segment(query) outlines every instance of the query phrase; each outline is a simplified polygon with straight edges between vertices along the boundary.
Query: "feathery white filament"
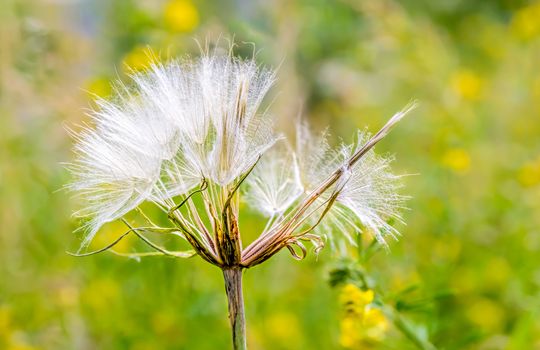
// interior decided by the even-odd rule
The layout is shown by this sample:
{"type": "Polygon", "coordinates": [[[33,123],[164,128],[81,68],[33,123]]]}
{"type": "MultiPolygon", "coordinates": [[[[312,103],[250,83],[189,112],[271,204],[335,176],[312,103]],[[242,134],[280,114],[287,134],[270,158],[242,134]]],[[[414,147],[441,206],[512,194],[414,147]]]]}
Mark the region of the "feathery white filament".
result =
{"type": "MultiPolygon", "coordinates": [[[[390,165],[391,159],[376,155],[374,151],[370,149],[350,170],[350,176],[337,197],[337,202],[349,209],[349,217],[355,217],[365,227],[371,230],[380,242],[384,244],[384,235],[388,234],[395,237],[399,232],[385,221],[389,218],[393,218],[402,222],[399,212],[403,209],[404,196],[398,195],[398,190],[401,186],[400,181],[400,176],[393,175],[390,171],[390,165]]],[[[370,139],[368,133],[358,132],[358,150],[370,139]]]]}
{"type": "Polygon", "coordinates": [[[100,99],[96,101],[98,109],[90,113],[96,128],[86,128],[77,138],[76,150],[78,157],[70,167],[77,180],[70,187],[85,199],[86,207],[76,214],[91,218],[87,224],[88,234],[83,246],[89,242],[95,233],[104,223],[121,217],[145,200],[155,201],[161,204],[170,203],[172,197],[185,194],[201,182],[203,178],[220,186],[227,186],[252,167],[259,157],[280,138],[273,133],[270,116],[257,112],[264,96],[274,81],[274,72],[258,67],[253,60],[244,60],[212,53],[195,60],[186,59],[163,63],[153,63],[146,72],[131,74],[132,84],[116,83],[114,97],[110,100],[100,99]]]}
{"type": "Polygon", "coordinates": [[[307,225],[342,232],[346,240],[354,243],[349,231],[357,232],[362,228],[369,228],[382,243],[386,234],[395,236],[399,233],[385,221],[389,218],[401,219],[399,215],[404,197],[398,195],[399,177],[391,174],[388,159],[376,156],[372,148],[413,106],[397,114],[371,140],[366,133],[358,132],[358,147],[345,144],[333,150],[326,141],[326,133],[314,137],[306,123],[298,123],[294,151],[273,132],[271,116],[259,110],[264,97],[274,81],[274,72],[258,67],[254,61],[207,53],[197,60],[186,59],[163,63],[154,63],[144,72],[131,74],[132,85],[118,83],[115,87],[115,95],[111,100],[97,99],[98,109],[90,113],[96,127],[86,128],[77,136],[76,161],[69,167],[78,180],[69,187],[84,198],[86,206],[76,214],[88,218],[86,225],[87,233],[83,246],[87,245],[103,224],[121,217],[145,201],[154,202],[200,243],[208,249],[208,254],[219,258],[212,237],[220,219],[236,220],[234,208],[230,214],[224,211],[234,206],[229,204],[244,175],[248,175],[242,187],[248,203],[271,218],[259,241],[245,257],[254,260],[260,246],[272,239],[298,239],[297,233],[307,225]],[[199,185],[197,192],[203,199],[206,217],[202,218],[190,194],[199,185]]]}
{"type": "Polygon", "coordinates": [[[256,208],[265,215],[270,216],[282,213],[290,207],[294,202],[303,192],[303,188],[300,181],[298,165],[294,154],[288,145],[284,142],[279,142],[267,151],[254,169],[252,173],[246,180],[247,189],[245,193],[247,203],[256,208]]]}
{"type": "Polygon", "coordinates": [[[159,158],[149,156],[127,146],[117,140],[112,140],[87,129],[80,136],[75,151],[78,157],[76,162],[70,168],[77,178],[77,182],[71,184],[70,188],[84,198],[87,206],[75,214],[90,218],[86,225],[88,233],[82,246],[88,244],[95,234],[103,224],[121,217],[144,201],[151,193],[153,186],[159,175],[160,163],[159,158]]]}
{"type": "MultiPolygon", "coordinates": [[[[338,231],[343,234],[346,239],[354,244],[354,240],[350,237],[350,231],[359,232],[361,227],[371,230],[379,241],[385,245],[384,237],[387,233],[393,236],[398,234],[397,230],[385,221],[389,218],[394,218],[401,221],[399,214],[405,197],[398,195],[396,191],[400,188],[399,177],[391,174],[389,164],[391,160],[377,155],[371,150],[362,156],[352,167],[348,166],[349,159],[356,151],[361,149],[369,140],[369,134],[359,131],[356,149],[349,145],[341,145],[338,149],[334,150],[329,147],[325,139],[325,135],[316,136],[311,133],[305,124],[299,124],[297,134],[298,150],[301,161],[302,178],[306,188],[321,182],[337,169],[342,169],[342,174],[334,186],[320,197],[319,202],[329,198],[334,191],[338,191],[336,202],[329,211],[317,231],[336,237],[334,232],[338,231]]],[[[316,213],[309,221],[313,223],[319,218],[316,213]]]]}
{"type": "Polygon", "coordinates": [[[301,182],[306,192],[313,190],[316,187],[333,172],[341,167],[345,159],[346,154],[339,150],[335,150],[331,148],[327,141],[327,131],[322,132],[320,135],[314,135],[309,126],[305,121],[299,121],[296,126],[296,153],[300,170],[300,176],[301,182]]]}

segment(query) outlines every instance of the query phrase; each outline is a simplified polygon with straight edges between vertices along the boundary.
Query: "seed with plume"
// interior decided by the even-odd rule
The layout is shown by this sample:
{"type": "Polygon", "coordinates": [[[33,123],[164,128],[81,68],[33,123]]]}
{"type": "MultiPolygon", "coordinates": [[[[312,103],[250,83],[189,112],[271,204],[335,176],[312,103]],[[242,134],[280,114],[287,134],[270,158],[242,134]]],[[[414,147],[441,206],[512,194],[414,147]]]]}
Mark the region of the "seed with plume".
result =
{"type": "MultiPolygon", "coordinates": [[[[363,131],[358,133],[356,146],[342,145],[333,150],[326,141],[326,134],[315,135],[305,122],[298,122],[295,146],[273,130],[272,117],[260,107],[264,97],[273,83],[275,76],[274,71],[258,66],[253,59],[244,60],[212,52],[195,59],[186,58],[164,63],[154,62],[146,71],[133,73],[129,84],[117,83],[113,99],[97,99],[97,108],[89,113],[94,126],[86,126],[76,135],[75,160],[69,167],[76,179],[69,187],[82,198],[86,206],[76,214],[86,219],[84,248],[105,223],[121,218],[145,201],[153,203],[167,214],[179,235],[187,240],[201,257],[217,265],[237,264],[245,268],[262,262],[284,247],[291,249],[295,246],[305,251],[301,241],[308,240],[320,245],[324,236],[332,242],[342,239],[354,242],[351,234],[368,227],[382,242],[386,234],[396,235],[397,231],[385,221],[389,218],[401,220],[399,213],[404,198],[398,194],[399,176],[392,175],[389,168],[390,160],[376,155],[372,148],[413,106],[408,107],[394,116],[383,129],[372,137],[363,131]],[[241,193],[249,205],[269,217],[266,227],[256,240],[243,249],[238,222],[241,193]],[[195,205],[194,196],[200,196],[202,204],[195,205]]],[[[147,231],[161,229],[152,225],[147,231]]]]}

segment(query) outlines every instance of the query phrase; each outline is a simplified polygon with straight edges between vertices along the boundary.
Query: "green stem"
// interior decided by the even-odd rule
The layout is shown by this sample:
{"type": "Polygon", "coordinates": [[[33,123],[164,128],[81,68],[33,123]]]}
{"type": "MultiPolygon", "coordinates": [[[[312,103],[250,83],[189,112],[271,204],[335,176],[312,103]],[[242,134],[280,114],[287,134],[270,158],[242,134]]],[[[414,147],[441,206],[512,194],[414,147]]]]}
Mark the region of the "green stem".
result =
{"type": "Polygon", "coordinates": [[[246,330],[244,306],[242,286],[242,269],[239,267],[231,267],[229,268],[224,268],[223,272],[225,283],[225,288],[228,300],[229,318],[232,330],[233,350],[247,350],[246,339],[246,330]]]}
{"type": "Polygon", "coordinates": [[[412,342],[420,349],[425,350],[437,350],[437,348],[427,340],[420,338],[408,322],[396,312],[394,315],[394,323],[397,328],[412,342]]]}

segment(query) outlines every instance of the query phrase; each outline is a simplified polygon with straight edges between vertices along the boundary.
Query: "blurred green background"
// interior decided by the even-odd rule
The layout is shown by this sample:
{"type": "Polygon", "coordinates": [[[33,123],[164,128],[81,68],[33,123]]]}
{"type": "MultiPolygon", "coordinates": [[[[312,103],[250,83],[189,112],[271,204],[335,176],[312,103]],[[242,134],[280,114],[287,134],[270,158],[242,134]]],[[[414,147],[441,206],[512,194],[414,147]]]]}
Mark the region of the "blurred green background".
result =
{"type": "MultiPolygon", "coordinates": [[[[412,195],[399,242],[390,242],[391,253],[378,253],[366,268],[384,293],[395,293],[413,286],[416,300],[428,300],[419,310],[406,311],[417,333],[441,349],[540,349],[540,2],[503,0],[485,1],[452,0],[360,1],[299,0],[173,1],[1,0],[0,5],[0,348],[12,350],[51,349],[228,349],[229,333],[221,272],[198,259],[178,260],[150,257],[139,262],[105,253],[87,258],[71,258],[64,251],[76,249],[79,239],[72,233],[78,224],[70,215],[77,205],[61,187],[70,179],[61,163],[72,159],[70,138],[64,128],[88,121],[84,109],[92,105],[92,94],[107,96],[112,80],[125,78],[125,64],[142,68],[147,62],[148,49],[170,57],[199,51],[195,40],[234,35],[241,54],[251,56],[254,42],[260,63],[279,67],[272,110],[283,129],[291,128],[293,118],[301,112],[320,130],[329,124],[334,138],[352,139],[352,129],[368,127],[374,131],[411,99],[419,99],[422,105],[376,148],[396,155],[395,172],[417,174],[406,178],[404,193],[412,195]]],[[[348,343],[339,288],[331,288],[327,277],[336,264],[332,252],[325,248],[317,260],[312,253],[304,262],[296,262],[285,252],[245,274],[245,294],[250,349],[317,349],[368,348],[348,343]]],[[[368,346],[375,349],[415,349],[414,345],[391,324],[385,332],[368,346]]],[[[119,224],[106,226],[92,247],[101,247],[121,232],[119,224]]],[[[253,214],[248,214],[244,228],[260,219],[253,214]]],[[[127,240],[122,249],[129,251],[133,242],[127,240]]]]}

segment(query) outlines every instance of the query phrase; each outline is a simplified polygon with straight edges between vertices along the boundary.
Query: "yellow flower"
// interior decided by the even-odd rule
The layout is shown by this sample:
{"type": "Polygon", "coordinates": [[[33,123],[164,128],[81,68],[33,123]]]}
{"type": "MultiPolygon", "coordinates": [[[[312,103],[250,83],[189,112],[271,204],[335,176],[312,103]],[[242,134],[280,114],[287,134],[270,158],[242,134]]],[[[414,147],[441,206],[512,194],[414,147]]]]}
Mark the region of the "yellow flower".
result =
{"type": "Polygon", "coordinates": [[[354,284],[347,284],[342,289],[340,299],[345,311],[340,323],[340,343],[343,347],[348,348],[361,349],[365,348],[368,344],[382,340],[388,327],[388,322],[385,316],[380,309],[371,306],[374,299],[374,292],[370,290],[363,291],[354,284]]]}
{"type": "Polygon", "coordinates": [[[364,349],[370,345],[385,339],[384,337],[389,327],[389,323],[386,317],[380,309],[369,307],[365,309],[363,316],[347,315],[342,318],[340,322],[340,343],[343,347],[351,349],[364,349]]]}
{"type": "Polygon", "coordinates": [[[366,311],[364,318],[364,324],[369,327],[373,327],[374,326],[386,328],[388,327],[388,322],[386,317],[380,309],[376,308],[368,308],[366,311]]]}
{"type": "Polygon", "coordinates": [[[128,70],[141,71],[147,69],[151,63],[155,62],[158,60],[154,50],[146,46],[139,45],[134,48],[128,53],[124,57],[122,61],[122,66],[124,70],[128,70]]]}
{"type": "Polygon", "coordinates": [[[469,169],[471,161],[470,157],[468,153],[465,149],[459,148],[454,148],[446,151],[442,158],[442,164],[449,168],[457,173],[466,173],[469,169]]]}
{"type": "Polygon", "coordinates": [[[511,32],[519,38],[524,39],[530,39],[535,37],[540,34],[540,2],[536,2],[517,11],[514,15],[511,22],[511,32]]]}
{"type": "Polygon", "coordinates": [[[107,97],[111,92],[111,86],[108,79],[101,77],[97,77],[90,80],[86,83],[86,85],[85,89],[92,98],[95,94],[96,95],[100,97],[107,97]]]}
{"type": "Polygon", "coordinates": [[[164,12],[164,19],[165,23],[170,30],[176,32],[191,32],[199,25],[199,14],[197,9],[190,1],[184,0],[172,0],[165,5],[164,12]]]}
{"type": "Polygon", "coordinates": [[[359,320],[352,317],[344,317],[340,323],[340,343],[342,347],[348,348],[352,348],[356,346],[361,340],[361,325],[359,320]]]}
{"type": "Polygon", "coordinates": [[[10,309],[4,306],[0,306],[0,340],[1,338],[9,333],[11,324],[11,313],[10,309]]]}
{"type": "Polygon", "coordinates": [[[384,314],[380,309],[376,308],[368,308],[364,315],[363,321],[365,332],[365,336],[369,339],[375,341],[379,341],[383,339],[386,332],[389,326],[388,320],[384,314]]]}
{"type": "Polygon", "coordinates": [[[470,100],[476,100],[480,98],[482,93],[483,84],[483,80],[474,72],[469,70],[458,70],[451,78],[451,85],[455,93],[465,99],[470,100]]]}
{"type": "Polygon", "coordinates": [[[521,184],[528,187],[530,186],[534,186],[540,183],[540,157],[534,161],[528,162],[521,168],[518,175],[518,179],[521,184]]]}
{"type": "Polygon", "coordinates": [[[340,303],[344,306],[346,313],[350,314],[359,315],[363,315],[365,306],[372,302],[374,298],[374,294],[372,290],[363,291],[354,284],[349,283],[344,286],[341,291],[340,298],[340,303]]]}
{"type": "Polygon", "coordinates": [[[360,291],[359,298],[360,302],[366,305],[370,303],[374,300],[374,292],[371,290],[367,290],[365,291],[360,291]]]}

